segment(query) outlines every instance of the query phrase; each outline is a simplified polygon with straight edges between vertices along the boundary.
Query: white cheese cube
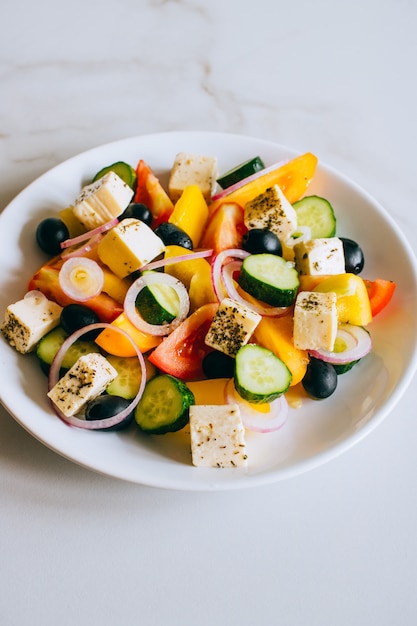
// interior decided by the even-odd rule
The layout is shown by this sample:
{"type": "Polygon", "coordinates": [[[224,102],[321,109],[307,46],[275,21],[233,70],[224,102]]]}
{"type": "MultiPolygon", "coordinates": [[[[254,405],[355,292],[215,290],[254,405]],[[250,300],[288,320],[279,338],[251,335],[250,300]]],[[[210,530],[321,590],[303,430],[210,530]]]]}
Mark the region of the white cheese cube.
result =
{"type": "Polygon", "coordinates": [[[112,381],[116,378],[117,372],[104,356],[98,353],[92,353],[81,356],[75,363],[47,394],[52,401],[63,414],[68,417],[72,416],[79,412],[84,406],[89,401],[101,394],[112,381]]]}
{"type": "Polygon", "coordinates": [[[195,466],[202,467],[233,467],[247,467],[247,453],[243,427],[238,405],[233,405],[191,405],[190,410],[190,425],[192,461],[195,466]]]}
{"type": "Polygon", "coordinates": [[[31,291],[21,300],[8,306],[5,313],[5,318],[1,328],[3,335],[18,352],[24,354],[33,350],[40,339],[59,324],[62,307],[54,302],[47,299],[41,292],[35,291],[31,291]]]}
{"type": "Polygon", "coordinates": [[[261,320],[262,316],[242,304],[230,298],[224,298],[220,304],[215,314],[205,338],[205,344],[230,356],[234,357],[241,346],[247,343],[261,320]]]}
{"type": "Polygon", "coordinates": [[[110,171],[101,178],[94,182],[84,187],[79,195],[76,199],[73,208],[73,213],[80,223],[84,226],[86,230],[91,230],[103,224],[120,215],[126,208],[130,202],[134,192],[116,173],[110,171]]]}
{"type": "Polygon", "coordinates": [[[165,251],[165,246],[162,240],[154,233],[152,229],[143,222],[134,218],[126,218],[108,232],[99,243],[97,250],[100,260],[105,264],[120,278],[124,278],[133,272],[139,269],[154,259],[165,251]]]}
{"type": "Polygon", "coordinates": [[[296,269],[300,275],[332,275],[345,273],[345,261],[343,245],[342,241],[336,237],[330,238],[318,238],[305,241],[295,244],[294,249],[294,258],[296,269]]]}
{"type": "Polygon", "coordinates": [[[318,349],[333,350],[338,326],[338,322],[336,302],[337,298],[334,292],[325,293],[301,291],[297,296],[294,309],[294,317],[293,340],[296,348],[304,350],[316,350],[318,349]]]}
{"type": "Polygon", "coordinates": [[[280,240],[284,240],[297,228],[297,216],[293,207],[281,190],[278,185],[274,185],[245,204],[244,209],[244,223],[248,229],[259,228],[268,229],[275,233],[280,240]]]}
{"type": "Polygon", "coordinates": [[[182,152],[177,154],[171,171],[168,186],[169,195],[174,203],[178,200],[186,186],[194,184],[200,188],[207,203],[211,201],[211,196],[215,188],[218,171],[217,159],[214,157],[196,155],[182,152]]]}

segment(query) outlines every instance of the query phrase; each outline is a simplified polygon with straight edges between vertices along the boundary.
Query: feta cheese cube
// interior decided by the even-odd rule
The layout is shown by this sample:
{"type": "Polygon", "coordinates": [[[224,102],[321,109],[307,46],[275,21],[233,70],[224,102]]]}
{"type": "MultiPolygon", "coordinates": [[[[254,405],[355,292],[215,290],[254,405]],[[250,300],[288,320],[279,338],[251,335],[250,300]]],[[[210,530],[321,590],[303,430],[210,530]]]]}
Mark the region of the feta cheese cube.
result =
{"type": "Polygon", "coordinates": [[[126,218],[108,232],[99,243],[97,250],[100,260],[105,264],[120,278],[124,278],[133,272],[137,270],[161,254],[165,251],[165,246],[161,239],[154,233],[152,229],[143,222],[134,218],[126,218]]]}
{"type": "Polygon", "coordinates": [[[190,425],[192,461],[195,466],[204,467],[217,467],[221,468],[228,467],[247,467],[247,453],[243,426],[238,405],[232,405],[191,405],[190,410],[190,425]]]}
{"type": "Polygon", "coordinates": [[[283,193],[278,185],[274,185],[245,204],[244,209],[244,223],[248,229],[259,228],[265,228],[270,230],[275,233],[280,240],[284,240],[297,228],[297,216],[293,207],[283,193]]]}
{"type": "Polygon", "coordinates": [[[345,273],[345,261],[343,245],[342,241],[335,236],[330,238],[317,238],[301,242],[294,245],[294,255],[295,267],[300,275],[328,275],[341,274],[345,273]]]}
{"type": "Polygon", "coordinates": [[[236,301],[229,298],[224,298],[220,304],[215,314],[205,338],[205,344],[230,356],[234,357],[241,346],[247,343],[261,320],[262,316],[236,301]]]}
{"type": "Polygon", "coordinates": [[[193,185],[197,185],[201,190],[207,203],[211,201],[211,196],[214,190],[218,173],[217,159],[214,157],[196,155],[183,152],[177,154],[171,171],[168,186],[169,195],[174,203],[179,199],[186,186],[193,185]]]}
{"type": "Polygon", "coordinates": [[[79,195],[76,199],[73,208],[73,213],[80,223],[84,226],[86,230],[91,230],[105,223],[118,216],[123,212],[130,202],[134,192],[116,173],[110,171],[100,179],[84,187],[79,195]]]}
{"type": "Polygon", "coordinates": [[[91,353],[81,356],[75,363],[47,394],[52,401],[63,414],[68,417],[72,416],[79,412],[87,402],[93,399],[102,393],[106,388],[117,376],[117,371],[109,362],[106,358],[99,353],[91,353]]]}
{"type": "Polygon", "coordinates": [[[333,350],[338,326],[338,322],[336,302],[337,298],[334,292],[323,293],[311,291],[302,291],[297,296],[294,309],[294,319],[293,338],[295,347],[304,350],[316,350],[318,349],[333,350]]]}
{"type": "Polygon", "coordinates": [[[5,313],[5,318],[1,327],[1,331],[12,347],[22,354],[28,353],[33,350],[40,339],[59,324],[62,307],[54,302],[50,301],[40,291],[31,291],[21,300],[8,306],[5,313]]]}

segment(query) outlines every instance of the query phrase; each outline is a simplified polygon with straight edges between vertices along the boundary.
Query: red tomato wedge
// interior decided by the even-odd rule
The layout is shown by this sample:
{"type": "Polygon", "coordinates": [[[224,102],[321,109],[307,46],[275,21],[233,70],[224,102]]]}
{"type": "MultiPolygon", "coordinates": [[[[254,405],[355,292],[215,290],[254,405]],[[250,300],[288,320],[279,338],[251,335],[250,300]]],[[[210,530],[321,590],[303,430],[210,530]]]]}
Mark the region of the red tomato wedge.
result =
{"type": "Polygon", "coordinates": [[[174,209],[174,205],[157,178],[151,169],[144,160],[140,160],[136,168],[137,178],[137,185],[133,202],[145,204],[151,212],[154,218],[152,226],[154,228],[163,222],[167,222],[174,209]]]}
{"type": "Polygon", "coordinates": [[[205,345],[204,340],[215,313],[218,307],[218,303],[208,303],[199,308],[179,325],[171,334],[167,336],[149,356],[149,361],[162,371],[178,378],[194,380],[203,377],[202,362],[204,356],[212,349],[205,345]]]}
{"type": "Polygon", "coordinates": [[[370,280],[364,279],[364,281],[368,294],[371,306],[372,316],[376,315],[385,308],[392,298],[396,287],[396,283],[383,279],[376,279],[372,281],[370,280]]]}
{"type": "Polygon", "coordinates": [[[218,207],[214,213],[209,219],[205,232],[200,242],[200,247],[205,248],[214,249],[215,254],[227,249],[233,249],[241,247],[242,237],[246,229],[244,222],[244,213],[242,207],[238,204],[234,202],[228,202],[226,201],[218,207]]]}

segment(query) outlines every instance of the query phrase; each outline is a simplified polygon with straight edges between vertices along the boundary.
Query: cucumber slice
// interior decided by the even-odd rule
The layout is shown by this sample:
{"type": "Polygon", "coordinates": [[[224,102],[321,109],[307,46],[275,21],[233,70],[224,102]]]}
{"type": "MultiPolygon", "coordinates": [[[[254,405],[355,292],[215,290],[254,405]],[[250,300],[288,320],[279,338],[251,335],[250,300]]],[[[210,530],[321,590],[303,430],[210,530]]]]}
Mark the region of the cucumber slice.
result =
{"type": "Polygon", "coordinates": [[[332,205],[325,199],[315,195],[311,195],[303,198],[293,204],[293,207],[296,213],[298,226],[306,226],[310,228],[311,232],[311,238],[327,238],[335,236],[336,230],[336,217],[332,205]]]}
{"type": "Polygon", "coordinates": [[[136,185],[137,177],[136,173],[132,166],[123,161],[119,161],[103,168],[99,172],[98,171],[91,182],[94,182],[101,178],[106,174],[111,171],[115,173],[130,187],[134,189],[136,185]]]}
{"type": "Polygon", "coordinates": [[[345,373],[351,370],[360,360],[361,359],[359,359],[349,362],[350,363],[338,364],[332,363],[333,366],[337,374],[340,375],[345,373]]]}
{"type": "Polygon", "coordinates": [[[180,380],[168,374],[162,374],[153,378],[147,383],[143,394],[135,410],[135,420],[141,430],[151,434],[163,434],[169,432],[174,432],[183,428],[189,422],[189,407],[195,403],[194,395],[190,389],[180,380]]]}
{"type": "Polygon", "coordinates": [[[136,306],[141,316],[147,323],[155,325],[168,324],[172,322],[179,314],[180,302],[179,296],[175,289],[168,285],[155,283],[145,286],[139,293],[136,299],[136,306]]]}
{"type": "MultiPolygon", "coordinates": [[[[61,326],[57,326],[43,337],[39,342],[36,350],[36,354],[39,360],[42,369],[46,374],[56,354],[68,335],[61,326]]],[[[62,361],[61,369],[66,370],[70,369],[78,359],[81,356],[91,353],[99,353],[99,346],[93,341],[88,341],[79,339],[70,346],[62,361]]]]}
{"type": "Polygon", "coordinates": [[[286,364],[271,351],[263,347],[253,344],[247,344],[239,349],[236,355],[235,366],[234,384],[237,391],[241,397],[249,402],[256,404],[262,403],[271,402],[288,390],[292,380],[292,375],[286,364]]]}
{"type": "Polygon", "coordinates": [[[250,159],[230,170],[216,180],[223,190],[229,187],[259,171],[265,169],[265,165],[259,156],[250,159]]]}
{"type": "Polygon", "coordinates": [[[264,302],[273,306],[284,307],[289,306],[294,302],[299,285],[298,274],[294,267],[281,257],[273,254],[265,253],[249,255],[243,261],[238,281],[241,288],[254,297],[264,302]]]}
{"type": "MultiPolygon", "coordinates": [[[[119,396],[131,400],[137,395],[139,389],[141,378],[141,368],[139,360],[135,357],[120,357],[108,354],[106,357],[110,364],[115,368],[118,373],[117,377],[107,386],[106,393],[110,395],[119,396]]],[[[145,358],[147,381],[156,374],[156,368],[145,358]]]]}

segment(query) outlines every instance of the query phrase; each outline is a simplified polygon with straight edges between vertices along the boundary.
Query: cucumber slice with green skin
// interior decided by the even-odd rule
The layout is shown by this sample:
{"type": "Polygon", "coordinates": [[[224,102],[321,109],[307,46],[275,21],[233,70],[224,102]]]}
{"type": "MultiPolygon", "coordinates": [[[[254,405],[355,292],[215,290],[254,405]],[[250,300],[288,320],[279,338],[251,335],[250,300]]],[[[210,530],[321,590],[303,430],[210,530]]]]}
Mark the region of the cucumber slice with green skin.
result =
{"type": "Polygon", "coordinates": [[[224,189],[229,187],[259,171],[265,169],[265,165],[259,156],[257,156],[248,160],[229,171],[217,179],[217,183],[224,189]]]}
{"type": "Polygon", "coordinates": [[[286,364],[271,351],[263,347],[253,344],[247,344],[239,349],[236,355],[235,364],[234,384],[237,391],[242,398],[254,404],[271,402],[287,391],[292,381],[292,375],[286,364]]]}
{"type": "Polygon", "coordinates": [[[332,364],[337,374],[340,375],[345,373],[351,370],[361,359],[357,359],[359,360],[355,360],[348,363],[340,364],[336,364],[334,363],[332,364]]]}
{"type": "Polygon", "coordinates": [[[306,226],[310,228],[311,232],[311,238],[327,238],[335,236],[336,232],[336,217],[332,205],[325,199],[315,195],[307,196],[294,203],[293,207],[296,213],[298,226],[306,226]]]}
{"type": "Polygon", "coordinates": [[[94,176],[92,182],[94,182],[101,178],[106,174],[111,171],[115,173],[130,187],[134,189],[136,185],[137,177],[136,173],[132,166],[123,161],[119,161],[103,168],[94,176]]]}
{"type": "Polygon", "coordinates": [[[273,306],[282,307],[290,306],[295,300],[299,284],[298,274],[294,267],[281,257],[270,253],[262,253],[248,256],[243,260],[238,281],[240,287],[255,298],[273,306]]]}
{"type": "MultiPolygon", "coordinates": [[[[47,375],[50,366],[56,354],[68,335],[61,326],[57,326],[43,337],[39,342],[36,350],[36,354],[39,360],[42,369],[47,375]]],[[[93,341],[87,341],[79,339],[70,346],[62,361],[61,368],[64,371],[70,369],[78,359],[81,356],[91,353],[97,353],[100,351],[98,345],[93,341]]]]}
{"type": "Polygon", "coordinates": [[[147,323],[155,325],[168,324],[172,322],[177,316],[179,312],[180,301],[177,292],[173,288],[168,285],[155,283],[145,286],[139,293],[136,299],[136,306],[141,316],[147,323]]]}
{"type": "Polygon", "coordinates": [[[184,382],[168,374],[162,374],[153,378],[147,383],[143,394],[135,410],[135,419],[137,424],[141,430],[150,434],[163,434],[180,430],[189,422],[189,407],[195,403],[194,395],[184,382]]]}
{"type": "MultiPolygon", "coordinates": [[[[107,395],[119,396],[126,399],[132,400],[137,395],[141,380],[141,368],[140,363],[137,357],[120,357],[108,354],[106,358],[118,373],[117,377],[107,386],[106,391],[107,395]]],[[[146,375],[147,381],[156,374],[156,368],[145,357],[146,371],[146,375]]]]}

